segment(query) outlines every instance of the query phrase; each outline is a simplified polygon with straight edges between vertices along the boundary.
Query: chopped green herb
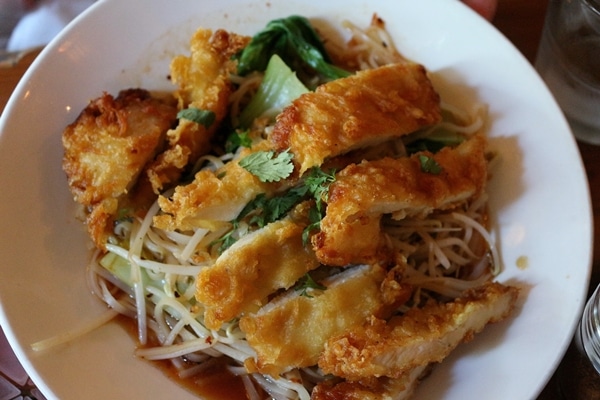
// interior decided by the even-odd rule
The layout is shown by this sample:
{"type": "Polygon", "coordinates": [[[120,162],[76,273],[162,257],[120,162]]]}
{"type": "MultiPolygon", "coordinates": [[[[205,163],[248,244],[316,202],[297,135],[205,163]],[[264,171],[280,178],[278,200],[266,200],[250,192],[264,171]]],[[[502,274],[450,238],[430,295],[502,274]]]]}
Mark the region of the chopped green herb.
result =
{"type": "Polygon", "coordinates": [[[304,180],[296,186],[278,195],[269,198],[263,193],[258,195],[244,207],[235,220],[231,221],[233,226],[233,230],[218,240],[222,243],[220,250],[223,251],[236,241],[231,235],[231,232],[235,231],[239,225],[240,221],[245,219],[250,226],[261,228],[268,224],[279,220],[289,213],[292,208],[309,196],[315,198],[316,202],[314,207],[309,210],[309,218],[310,224],[303,230],[302,239],[304,244],[308,243],[308,239],[310,232],[319,229],[321,220],[324,212],[323,202],[327,200],[329,185],[335,180],[335,176],[334,172],[327,173],[317,168],[313,168],[304,180]]]}
{"type": "Polygon", "coordinates": [[[322,291],[328,289],[322,285],[317,282],[307,273],[300,279],[296,290],[301,292],[299,296],[304,296],[310,298],[314,297],[308,292],[315,290],[321,290],[322,291]]]}
{"type": "Polygon", "coordinates": [[[279,206],[274,198],[268,199],[264,193],[261,193],[252,200],[245,208],[247,214],[253,214],[249,222],[251,225],[255,225],[261,228],[267,225],[268,223],[276,221],[282,208],[279,206]]]}
{"type": "Polygon", "coordinates": [[[251,41],[236,57],[238,61],[238,73],[243,76],[253,71],[265,71],[272,54],[278,54],[286,64],[294,70],[299,71],[308,67],[327,80],[336,79],[350,75],[349,72],[333,65],[329,56],[320,38],[310,23],[308,19],[300,16],[292,16],[270,21],[265,28],[253,37],[251,41]]]}
{"type": "Polygon", "coordinates": [[[203,110],[192,107],[178,111],[177,118],[182,119],[186,119],[195,122],[208,128],[215,122],[216,116],[214,112],[209,110],[203,110]]]}
{"type": "Polygon", "coordinates": [[[324,209],[323,204],[328,201],[329,187],[335,180],[335,169],[328,173],[318,168],[312,168],[310,172],[306,178],[304,183],[307,187],[308,191],[315,199],[315,207],[310,209],[309,214],[309,219],[311,223],[303,230],[302,239],[304,245],[308,244],[310,233],[316,230],[320,230],[320,223],[324,215],[324,209]]]}
{"type": "Polygon", "coordinates": [[[235,229],[231,229],[233,230],[229,232],[220,240],[221,244],[218,250],[220,255],[222,253],[234,244],[237,240],[233,235],[235,231],[235,229]]]}
{"type": "Polygon", "coordinates": [[[454,132],[443,130],[439,130],[425,137],[417,139],[406,144],[406,150],[408,154],[412,154],[423,151],[428,151],[432,153],[436,153],[445,147],[454,147],[465,141],[465,136],[454,132]]]}
{"type": "Polygon", "coordinates": [[[240,221],[248,215],[256,210],[263,208],[266,204],[267,199],[265,193],[260,193],[251,201],[245,205],[245,206],[234,221],[240,221]]]}
{"type": "Polygon", "coordinates": [[[314,197],[317,203],[317,208],[319,212],[321,211],[323,202],[327,202],[330,184],[335,181],[335,169],[328,173],[319,168],[312,168],[305,180],[305,184],[308,188],[308,190],[314,197]]]}
{"type": "Polygon", "coordinates": [[[249,203],[244,208],[237,219],[240,220],[251,214],[249,224],[257,226],[261,228],[284,217],[303,197],[296,192],[291,190],[281,195],[270,198],[267,198],[264,193],[258,195],[249,203]]]}
{"type": "Polygon", "coordinates": [[[320,224],[323,217],[321,210],[318,210],[317,207],[314,207],[309,210],[309,218],[310,224],[303,230],[302,237],[302,241],[305,246],[308,244],[310,235],[312,231],[320,230],[320,224]]]}
{"type": "Polygon", "coordinates": [[[442,172],[442,168],[436,160],[431,157],[424,155],[419,155],[419,159],[422,171],[428,173],[436,175],[440,174],[442,172]]]}
{"type": "Polygon", "coordinates": [[[257,177],[263,182],[277,182],[290,176],[294,168],[292,161],[293,155],[287,150],[283,152],[277,153],[273,151],[260,151],[250,154],[239,161],[239,165],[257,177]]]}
{"type": "Polygon", "coordinates": [[[209,246],[213,246],[220,243],[220,245],[218,249],[218,253],[221,254],[238,240],[233,236],[239,225],[239,221],[232,221],[233,226],[232,229],[220,238],[210,243],[209,246]]]}
{"type": "Polygon", "coordinates": [[[287,193],[281,196],[277,196],[269,199],[265,204],[264,213],[265,216],[262,227],[263,226],[269,223],[274,222],[282,218],[297,204],[300,199],[300,197],[291,192],[287,192],[287,193]]]}
{"type": "Polygon", "coordinates": [[[233,131],[228,137],[225,144],[225,152],[230,153],[235,152],[239,147],[243,147],[250,148],[252,144],[252,140],[249,136],[249,131],[233,131]]]}

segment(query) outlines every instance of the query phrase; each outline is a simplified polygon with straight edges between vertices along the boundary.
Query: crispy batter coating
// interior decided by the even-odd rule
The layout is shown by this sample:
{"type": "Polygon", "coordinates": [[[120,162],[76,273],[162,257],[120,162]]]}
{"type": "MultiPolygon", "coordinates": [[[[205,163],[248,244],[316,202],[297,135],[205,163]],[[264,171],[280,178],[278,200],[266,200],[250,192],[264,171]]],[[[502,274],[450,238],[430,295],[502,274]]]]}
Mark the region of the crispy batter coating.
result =
{"type": "Polygon", "coordinates": [[[425,215],[436,209],[450,209],[481,193],[487,181],[487,162],[485,156],[486,141],[482,135],[476,135],[455,148],[445,148],[435,155],[427,153],[426,156],[434,159],[442,169],[438,175],[422,170],[420,158],[421,153],[408,158],[393,159],[389,158],[349,165],[338,174],[336,180],[330,187],[329,197],[325,216],[321,222],[321,231],[311,237],[318,259],[325,265],[343,266],[352,263],[366,263],[381,262],[390,259],[385,238],[381,232],[380,221],[383,214],[394,214],[395,219],[408,215],[425,215]]]}
{"type": "Polygon", "coordinates": [[[223,323],[248,312],[255,312],[268,301],[268,296],[280,289],[287,289],[306,273],[320,265],[311,249],[304,246],[302,240],[302,233],[307,224],[301,221],[295,221],[290,218],[269,224],[263,228],[245,236],[233,245],[218,258],[215,264],[202,270],[196,281],[196,297],[205,308],[205,323],[211,329],[219,329],[223,323]]]}
{"type": "Polygon", "coordinates": [[[255,197],[260,191],[261,186],[257,178],[236,163],[228,163],[216,173],[209,170],[202,170],[197,173],[193,182],[189,184],[177,186],[173,194],[170,198],[159,196],[159,204],[164,214],[154,217],[154,225],[160,229],[173,230],[178,229],[184,231],[199,227],[209,228],[215,221],[227,222],[233,220],[247,203],[255,197]]]}
{"type": "Polygon", "coordinates": [[[445,304],[437,303],[429,304],[420,309],[412,309],[402,316],[394,317],[389,321],[373,318],[364,326],[353,329],[329,340],[319,360],[319,365],[325,373],[331,373],[349,380],[357,381],[367,377],[374,377],[386,376],[396,378],[417,367],[441,361],[462,342],[470,340],[489,323],[500,321],[508,316],[514,307],[520,291],[516,288],[493,282],[468,291],[454,301],[445,304]]]}
{"type": "MultiPolygon", "coordinates": [[[[116,98],[106,93],[91,102],[81,113],[77,119],[64,130],[62,138],[64,150],[63,167],[68,179],[68,183],[76,201],[86,207],[88,212],[87,225],[93,240],[99,248],[103,248],[107,236],[112,230],[112,223],[118,210],[120,202],[126,201],[125,197],[132,196],[132,191],[140,175],[146,166],[162,148],[166,131],[175,123],[177,110],[174,104],[162,99],[152,97],[149,92],[139,89],[130,89],[120,92],[116,98]]],[[[157,196],[153,195],[150,199],[142,198],[127,205],[142,208],[157,196]]]]}
{"type": "MultiPolygon", "coordinates": [[[[343,168],[329,188],[325,216],[307,248],[302,241],[302,232],[309,223],[307,201],[285,217],[241,238],[196,277],[196,311],[203,311],[206,328],[217,330],[225,323],[239,318],[239,326],[257,357],[244,360],[247,371],[277,376],[292,369],[317,366],[328,376],[312,391],[311,400],[393,400],[409,398],[426,370],[490,323],[502,320],[513,310],[519,290],[493,282],[467,292],[450,303],[433,303],[392,318],[410,297],[414,288],[402,281],[406,261],[401,254],[394,254],[380,225],[383,214],[399,220],[407,216],[423,217],[437,209],[452,209],[481,194],[487,181],[486,140],[478,134],[455,148],[397,159],[396,143],[404,150],[403,136],[442,121],[440,99],[422,65],[403,60],[321,85],[315,92],[304,94],[283,110],[268,137],[215,171],[200,170],[191,183],[175,187],[168,197],[160,194],[179,183],[201,156],[212,151],[212,137],[228,112],[235,62],[231,56],[247,45],[251,38],[220,30],[199,29],[192,38],[190,55],[176,57],[171,63],[171,79],[178,89],[171,101],[152,97],[147,91],[133,89],[121,92],[116,99],[107,94],[92,102],[63,133],[64,156],[63,164],[74,199],[86,208],[88,230],[97,247],[103,249],[119,212],[126,208],[141,216],[157,197],[161,212],[152,220],[156,229],[187,231],[207,227],[215,236],[222,232],[249,202],[259,194],[270,196],[292,187],[310,167],[343,168]],[[237,163],[252,151],[289,149],[294,155],[295,173],[283,182],[264,183],[237,163]],[[296,290],[302,276],[316,269],[312,274],[337,272],[320,282],[326,289],[296,290]],[[178,111],[190,108],[213,112],[216,120],[209,126],[177,116],[178,111]],[[442,167],[440,174],[424,170],[422,156],[442,167]],[[323,264],[345,269],[319,268],[323,264]]],[[[197,250],[208,255],[210,247],[197,250]]]]}
{"type": "Polygon", "coordinates": [[[428,365],[417,367],[398,378],[381,377],[377,378],[373,377],[359,381],[337,381],[333,379],[326,380],[318,384],[313,390],[311,394],[311,400],[402,400],[409,399],[412,395],[418,384],[421,377],[426,374],[428,365]]]}
{"type": "Polygon", "coordinates": [[[322,282],[328,289],[310,292],[311,297],[300,295],[300,291],[293,291],[269,303],[254,314],[250,314],[241,318],[240,327],[246,334],[248,342],[255,350],[257,354],[256,366],[259,371],[275,376],[291,368],[315,365],[329,337],[345,332],[350,327],[363,324],[372,315],[382,316],[389,311],[390,302],[397,303],[398,299],[406,300],[410,294],[410,289],[405,286],[396,286],[396,294],[382,294],[381,287],[393,287],[382,283],[389,277],[384,269],[378,266],[359,266],[345,271],[329,283],[322,282]]]}
{"type": "Polygon", "coordinates": [[[317,88],[315,92],[307,93],[298,98],[279,115],[270,138],[278,150],[290,149],[300,167],[300,174],[312,167],[321,165],[325,159],[356,149],[374,145],[394,137],[398,137],[436,123],[441,120],[439,97],[428,78],[425,68],[420,65],[406,62],[388,65],[374,69],[361,71],[352,76],[327,83],[317,88]]]}
{"type": "Polygon", "coordinates": [[[176,93],[180,109],[195,108],[202,110],[211,111],[215,114],[215,122],[208,127],[186,119],[181,119],[177,127],[167,132],[168,148],[156,160],[147,172],[154,191],[158,194],[165,188],[177,182],[186,166],[194,163],[200,155],[208,153],[210,149],[210,141],[219,124],[227,113],[229,96],[232,91],[232,86],[229,77],[235,68],[235,63],[230,57],[244,47],[251,38],[219,30],[214,33],[207,29],[199,29],[191,39],[191,56],[176,56],[171,63],[171,79],[179,88],[176,93]]]}
{"type": "MultiPolygon", "coordinates": [[[[214,228],[214,224],[220,222],[226,223],[236,218],[245,205],[260,193],[270,194],[277,190],[278,184],[263,183],[255,176],[242,167],[234,159],[215,171],[205,170],[199,171],[191,183],[177,186],[170,198],[161,195],[158,201],[163,214],[156,216],[153,222],[158,229],[186,231],[199,227],[214,228]]],[[[241,158],[250,153],[250,149],[244,149],[241,158]]]]}

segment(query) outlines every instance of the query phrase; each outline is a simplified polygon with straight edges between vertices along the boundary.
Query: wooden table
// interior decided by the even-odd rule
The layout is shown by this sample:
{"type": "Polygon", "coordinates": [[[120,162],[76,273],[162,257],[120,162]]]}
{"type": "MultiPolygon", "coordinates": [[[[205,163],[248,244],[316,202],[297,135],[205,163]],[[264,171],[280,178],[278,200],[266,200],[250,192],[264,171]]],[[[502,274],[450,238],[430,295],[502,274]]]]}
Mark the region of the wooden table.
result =
{"type": "MultiPolygon", "coordinates": [[[[505,34],[526,57],[530,62],[534,63],[548,0],[500,0],[498,11],[493,23],[499,30],[505,34]]],[[[594,213],[594,229],[600,232],[600,146],[596,146],[579,143],[579,148],[581,152],[590,184],[594,213]]],[[[38,53],[35,52],[24,57],[14,68],[0,69],[0,112],[2,111],[7,100],[19,79],[38,53]]],[[[559,399],[557,386],[558,376],[562,367],[569,366],[569,357],[575,353],[574,349],[570,348],[557,373],[550,381],[537,400],[550,400],[559,399]]],[[[595,239],[594,244],[593,269],[590,287],[595,288],[600,282],[600,241],[595,239]]],[[[596,392],[597,397],[593,398],[600,398],[600,392],[596,392]]]]}

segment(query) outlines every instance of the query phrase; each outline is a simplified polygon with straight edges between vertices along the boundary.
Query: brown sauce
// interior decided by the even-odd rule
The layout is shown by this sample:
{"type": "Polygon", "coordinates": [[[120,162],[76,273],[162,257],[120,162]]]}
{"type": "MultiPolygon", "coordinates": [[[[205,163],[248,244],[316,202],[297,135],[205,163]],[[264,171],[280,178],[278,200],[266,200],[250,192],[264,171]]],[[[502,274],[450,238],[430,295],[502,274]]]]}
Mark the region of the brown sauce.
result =
{"type": "MultiPolygon", "coordinates": [[[[202,372],[201,376],[196,375],[188,378],[181,378],[178,374],[178,372],[171,362],[167,360],[161,361],[147,361],[152,365],[158,368],[164,373],[166,378],[175,382],[200,398],[208,400],[247,400],[246,390],[240,377],[233,375],[227,368],[227,357],[223,357],[210,364],[212,365],[202,372]]],[[[137,326],[135,320],[124,316],[120,316],[115,319],[130,335],[135,341],[137,345],[137,326]]]]}
{"type": "Polygon", "coordinates": [[[195,376],[188,378],[183,378],[179,377],[173,365],[168,361],[152,361],[151,363],[163,371],[168,378],[177,383],[191,392],[206,400],[247,400],[246,392],[243,384],[240,378],[234,375],[226,369],[226,358],[222,357],[219,361],[214,363],[203,372],[201,377],[195,376]]]}

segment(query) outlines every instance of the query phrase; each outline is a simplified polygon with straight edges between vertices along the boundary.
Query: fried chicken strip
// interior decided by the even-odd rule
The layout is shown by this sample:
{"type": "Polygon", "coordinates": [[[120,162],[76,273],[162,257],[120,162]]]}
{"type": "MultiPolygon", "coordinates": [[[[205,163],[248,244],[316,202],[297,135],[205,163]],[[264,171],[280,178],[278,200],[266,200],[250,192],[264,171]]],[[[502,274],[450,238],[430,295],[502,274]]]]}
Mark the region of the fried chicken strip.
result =
{"type": "Polygon", "coordinates": [[[407,400],[413,395],[414,391],[418,385],[420,379],[427,371],[427,365],[416,367],[404,374],[399,378],[380,377],[378,378],[372,377],[359,382],[345,381],[337,382],[333,379],[323,381],[314,388],[311,394],[311,400],[407,400]]]}
{"type": "Polygon", "coordinates": [[[440,362],[462,342],[470,340],[489,323],[497,322],[509,316],[515,305],[519,292],[517,288],[496,283],[489,283],[484,286],[466,291],[462,296],[451,302],[443,304],[433,303],[421,309],[412,309],[402,316],[394,317],[389,321],[374,318],[367,324],[328,340],[318,363],[325,373],[330,373],[354,381],[373,376],[386,376],[396,378],[419,366],[440,362]]]}
{"type": "Polygon", "coordinates": [[[64,149],[63,168],[67,176],[69,186],[76,202],[82,204],[87,209],[87,227],[91,237],[97,247],[103,249],[108,235],[112,234],[112,226],[119,209],[125,201],[133,209],[144,209],[155,200],[156,195],[134,197],[138,179],[147,165],[162,148],[166,131],[175,123],[177,110],[175,104],[164,99],[155,98],[147,91],[139,89],[128,89],[120,92],[116,98],[106,93],[91,102],[81,113],[76,120],[65,129],[62,136],[62,141],[64,149]]]}
{"type": "Polygon", "coordinates": [[[255,350],[257,354],[256,367],[259,372],[275,376],[292,368],[315,365],[328,337],[343,333],[352,326],[361,325],[372,315],[382,316],[388,313],[390,306],[407,300],[411,292],[410,288],[397,283],[393,284],[386,283],[386,279],[395,279],[395,276],[387,274],[386,270],[379,266],[368,266],[364,265],[347,269],[328,282],[322,282],[326,287],[325,291],[317,290],[309,292],[310,297],[301,295],[299,291],[292,291],[266,305],[255,314],[246,315],[240,319],[240,327],[246,334],[248,342],[255,350]]]}
{"type": "Polygon", "coordinates": [[[306,273],[320,265],[311,249],[303,245],[302,233],[307,223],[288,218],[270,224],[259,230],[245,236],[234,244],[219,257],[214,265],[201,270],[196,282],[196,298],[205,308],[205,324],[212,329],[219,329],[221,324],[247,312],[255,312],[267,302],[268,296],[280,289],[287,289],[306,273]]]}
{"type": "Polygon", "coordinates": [[[392,214],[394,218],[400,219],[407,215],[414,216],[424,216],[436,209],[451,209],[482,193],[487,180],[487,162],[485,156],[486,141],[482,135],[476,135],[455,148],[445,148],[436,154],[420,153],[407,158],[394,159],[386,158],[349,165],[339,173],[330,188],[326,214],[321,223],[321,231],[313,236],[311,240],[319,260],[326,265],[342,266],[352,263],[365,263],[384,262],[391,257],[386,246],[385,236],[381,232],[380,221],[383,214],[392,214]],[[434,160],[442,169],[438,175],[423,169],[421,157],[434,160]]]}
{"type": "Polygon", "coordinates": [[[279,115],[270,138],[277,150],[290,149],[300,169],[300,174],[312,167],[321,165],[324,160],[356,149],[371,146],[395,137],[399,137],[440,121],[441,115],[438,95],[428,78],[425,68],[420,65],[408,62],[388,65],[373,69],[358,72],[353,76],[332,81],[320,86],[313,92],[304,94],[297,99],[279,115]]]}
{"type": "Polygon", "coordinates": [[[215,228],[214,223],[227,223],[237,217],[247,203],[259,194],[271,195],[277,191],[280,186],[278,183],[263,183],[254,175],[239,165],[238,161],[252,152],[264,149],[268,142],[262,142],[250,149],[244,149],[237,160],[229,161],[215,171],[203,170],[197,172],[192,182],[186,185],[180,185],[176,187],[173,194],[169,197],[161,195],[158,200],[162,213],[154,217],[153,224],[160,229],[185,231],[200,227],[211,229],[215,228]]]}
{"type": "Polygon", "coordinates": [[[179,88],[176,92],[180,109],[193,108],[214,113],[215,119],[211,125],[207,126],[188,119],[180,119],[178,126],[167,133],[168,147],[148,169],[147,174],[154,190],[157,194],[178,181],[184,169],[195,162],[200,155],[208,153],[211,147],[210,141],[219,124],[227,113],[229,96],[233,90],[229,77],[235,69],[235,63],[230,57],[245,46],[251,38],[220,30],[213,32],[207,29],[199,29],[191,39],[191,56],[176,56],[171,63],[171,79],[179,88]]]}

